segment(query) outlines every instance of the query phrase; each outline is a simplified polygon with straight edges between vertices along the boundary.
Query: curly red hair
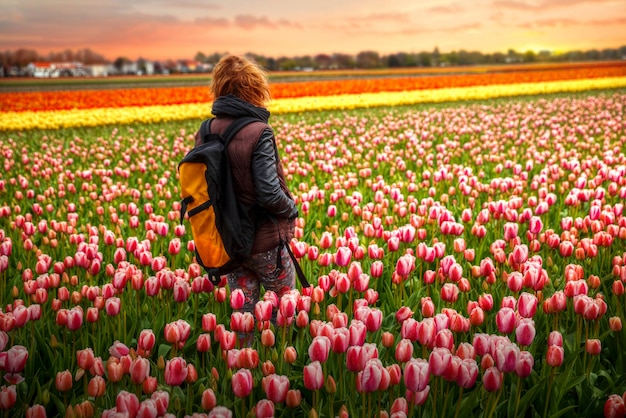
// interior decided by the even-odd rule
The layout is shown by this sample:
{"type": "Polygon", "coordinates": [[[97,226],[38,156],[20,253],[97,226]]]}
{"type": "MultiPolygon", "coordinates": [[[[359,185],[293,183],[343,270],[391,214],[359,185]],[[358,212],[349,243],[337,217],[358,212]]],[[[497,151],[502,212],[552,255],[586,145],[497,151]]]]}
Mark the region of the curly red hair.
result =
{"type": "Polygon", "coordinates": [[[264,70],[256,63],[242,56],[230,55],[222,58],[214,68],[210,88],[214,99],[226,95],[231,94],[256,106],[265,107],[271,99],[268,78],[264,70]]]}

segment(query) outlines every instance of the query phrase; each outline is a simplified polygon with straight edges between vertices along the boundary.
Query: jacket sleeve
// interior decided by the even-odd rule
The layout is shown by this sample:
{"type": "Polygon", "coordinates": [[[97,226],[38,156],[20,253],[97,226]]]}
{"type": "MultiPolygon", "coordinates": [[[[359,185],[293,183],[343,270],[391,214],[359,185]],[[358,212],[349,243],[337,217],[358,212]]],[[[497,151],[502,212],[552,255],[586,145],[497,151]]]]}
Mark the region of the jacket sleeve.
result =
{"type": "Polygon", "coordinates": [[[275,216],[281,218],[295,218],[298,214],[297,208],[293,200],[282,190],[278,176],[276,155],[274,145],[274,136],[271,130],[265,129],[261,135],[254,151],[252,158],[252,168],[254,181],[259,205],[275,216]]]}

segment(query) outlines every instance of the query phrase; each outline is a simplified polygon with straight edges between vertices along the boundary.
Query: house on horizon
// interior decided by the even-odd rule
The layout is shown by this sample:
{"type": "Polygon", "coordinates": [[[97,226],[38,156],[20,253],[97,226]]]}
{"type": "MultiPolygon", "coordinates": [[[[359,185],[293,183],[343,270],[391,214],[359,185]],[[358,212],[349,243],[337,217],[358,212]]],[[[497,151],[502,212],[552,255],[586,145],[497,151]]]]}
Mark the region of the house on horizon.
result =
{"type": "Polygon", "coordinates": [[[31,62],[25,67],[26,74],[33,77],[42,78],[73,77],[86,76],[87,72],[84,65],[80,62],[62,62],[58,63],[50,62],[31,62]]]}

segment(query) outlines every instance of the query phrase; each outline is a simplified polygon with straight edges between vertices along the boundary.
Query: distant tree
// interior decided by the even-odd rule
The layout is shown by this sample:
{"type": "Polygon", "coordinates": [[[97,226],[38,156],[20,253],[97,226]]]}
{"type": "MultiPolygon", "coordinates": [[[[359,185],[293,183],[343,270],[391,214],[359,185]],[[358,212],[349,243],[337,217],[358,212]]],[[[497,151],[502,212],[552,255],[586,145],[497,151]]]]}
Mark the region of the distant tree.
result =
{"type": "Polygon", "coordinates": [[[357,66],[361,68],[380,68],[381,64],[379,53],[374,51],[362,51],[357,54],[356,61],[357,66]]]}
{"type": "Polygon", "coordinates": [[[600,53],[600,58],[603,60],[610,60],[619,59],[619,54],[617,49],[610,49],[606,48],[608,49],[603,49],[600,53]]]}
{"type": "Polygon", "coordinates": [[[534,51],[530,50],[529,50],[524,53],[524,62],[528,62],[532,63],[537,61],[536,55],[534,51]]]}
{"type": "Polygon", "coordinates": [[[335,53],[333,55],[333,60],[336,65],[340,68],[353,68],[355,65],[355,61],[353,56],[347,54],[335,53]]]}
{"type": "Polygon", "coordinates": [[[391,68],[402,67],[404,66],[404,61],[402,58],[401,54],[392,54],[388,56],[387,61],[387,66],[391,68]]]}
{"type": "Polygon", "coordinates": [[[25,66],[32,62],[41,60],[41,58],[37,52],[33,50],[25,49],[18,49],[15,53],[11,65],[25,66]]]}
{"type": "Polygon", "coordinates": [[[426,67],[429,67],[433,65],[431,54],[432,53],[426,52],[420,52],[419,55],[419,65],[426,67]]]}
{"type": "Polygon", "coordinates": [[[197,52],[194,58],[194,60],[202,63],[206,63],[207,62],[207,58],[205,54],[201,52],[197,52]]]}
{"type": "Polygon", "coordinates": [[[278,70],[289,71],[296,69],[298,65],[296,61],[292,58],[285,57],[281,57],[276,60],[276,62],[278,70]]]}
{"type": "Polygon", "coordinates": [[[588,51],[585,53],[585,58],[589,60],[598,60],[600,57],[600,51],[597,50],[597,49],[593,49],[588,51]]]}
{"type": "Polygon", "coordinates": [[[331,56],[327,54],[317,54],[313,59],[315,66],[320,69],[327,69],[333,66],[333,60],[331,56]]]}
{"type": "Polygon", "coordinates": [[[117,70],[121,72],[126,64],[130,63],[131,62],[128,58],[124,57],[119,57],[114,61],[113,65],[117,70]]]}
{"type": "Polygon", "coordinates": [[[433,66],[438,66],[440,61],[441,55],[438,47],[436,46],[431,56],[431,61],[433,66]]]}

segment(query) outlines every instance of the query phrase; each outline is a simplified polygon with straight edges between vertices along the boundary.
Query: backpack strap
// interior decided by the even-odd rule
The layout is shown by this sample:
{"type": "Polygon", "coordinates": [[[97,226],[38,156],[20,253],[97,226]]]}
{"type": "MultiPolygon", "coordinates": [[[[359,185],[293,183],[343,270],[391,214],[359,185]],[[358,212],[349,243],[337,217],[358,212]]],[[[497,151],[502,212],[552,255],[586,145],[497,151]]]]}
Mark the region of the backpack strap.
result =
{"type": "Polygon", "coordinates": [[[214,118],[208,118],[210,119],[205,119],[202,123],[199,130],[199,133],[203,143],[206,142],[206,136],[211,133],[210,132],[210,127],[211,123],[214,118]]]}
{"type": "MultiPolygon", "coordinates": [[[[254,122],[260,122],[265,123],[260,119],[255,117],[249,116],[243,116],[245,117],[240,117],[232,121],[229,125],[221,134],[224,142],[224,146],[227,147],[230,142],[234,137],[236,133],[246,126],[254,122]]],[[[208,133],[210,133],[210,125],[209,127],[208,133]]]]}

